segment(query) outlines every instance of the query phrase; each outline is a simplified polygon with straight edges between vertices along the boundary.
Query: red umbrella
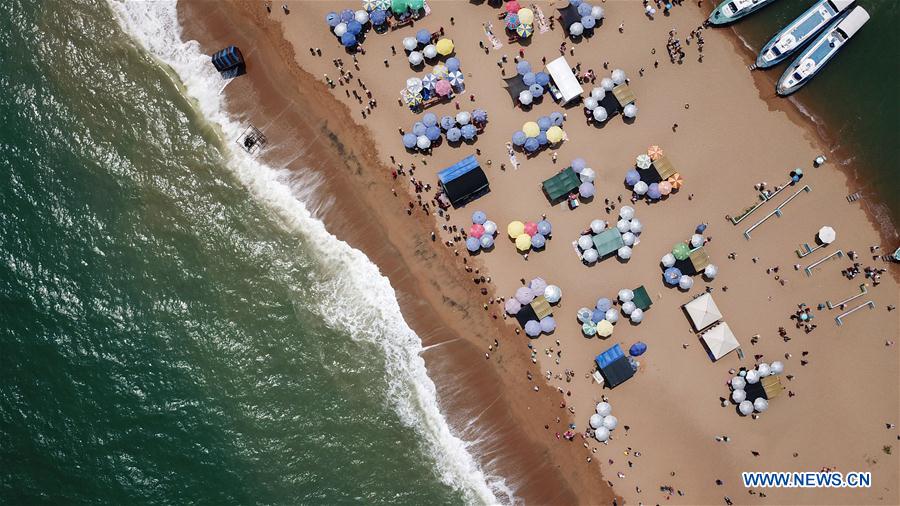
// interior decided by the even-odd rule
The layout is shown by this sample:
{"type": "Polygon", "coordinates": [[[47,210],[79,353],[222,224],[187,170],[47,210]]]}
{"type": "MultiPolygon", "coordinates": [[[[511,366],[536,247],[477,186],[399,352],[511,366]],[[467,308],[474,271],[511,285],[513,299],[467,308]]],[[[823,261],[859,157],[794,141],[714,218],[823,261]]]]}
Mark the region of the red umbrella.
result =
{"type": "Polygon", "coordinates": [[[533,236],[538,233],[537,225],[535,222],[530,221],[525,224],[525,233],[529,235],[529,236],[533,236]]]}
{"type": "Polygon", "coordinates": [[[476,238],[480,238],[485,232],[484,226],[480,224],[473,224],[470,228],[469,235],[476,238]]]}
{"type": "Polygon", "coordinates": [[[519,11],[521,7],[520,6],[517,0],[512,0],[508,2],[507,2],[505,6],[507,13],[515,13],[519,11]]]}
{"type": "Polygon", "coordinates": [[[435,90],[438,95],[442,96],[446,96],[450,94],[451,90],[451,84],[446,80],[441,79],[435,83],[435,90]]]}

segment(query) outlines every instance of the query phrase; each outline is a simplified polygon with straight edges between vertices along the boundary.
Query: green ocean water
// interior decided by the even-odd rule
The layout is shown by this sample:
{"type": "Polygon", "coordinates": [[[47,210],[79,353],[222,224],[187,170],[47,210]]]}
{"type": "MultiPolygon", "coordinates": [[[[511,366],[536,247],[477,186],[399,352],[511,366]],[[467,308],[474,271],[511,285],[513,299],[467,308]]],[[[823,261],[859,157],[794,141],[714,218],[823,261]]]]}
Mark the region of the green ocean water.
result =
{"type": "Polygon", "coordinates": [[[325,233],[312,217],[275,212],[242,184],[218,131],[201,117],[169,74],[122,31],[107,3],[88,0],[0,2],[0,266],[0,504],[453,504],[481,499],[485,487],[463,446],[446,431],[418,353],[419,342],[389,303],[394,294],[379,276],[358,277],[364,258],[325,233]]]}

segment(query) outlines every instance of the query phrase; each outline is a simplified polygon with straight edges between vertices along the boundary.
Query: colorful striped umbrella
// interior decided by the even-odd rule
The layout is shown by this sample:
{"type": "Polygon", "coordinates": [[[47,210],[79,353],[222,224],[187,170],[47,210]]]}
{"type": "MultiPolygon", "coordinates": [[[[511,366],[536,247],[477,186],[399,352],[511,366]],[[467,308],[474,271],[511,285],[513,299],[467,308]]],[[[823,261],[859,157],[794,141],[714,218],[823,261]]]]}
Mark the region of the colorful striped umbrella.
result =
{"type": "Polygon", "coordinates": [[[442,63],[435,66],[432,71],[432,74],[440,79],[448,78],[449,72],[447,67],[442,63]]]}
{"type": "Polygon", "coordinates": [[[433,74],[426,74],[421,80],[422,84],[425,89],[433,90],[436,82],[439,78],[433,74]]]}
{"type": "Polygon", "coordinates": [[[371,12],[377,8],[377,4],[376,0],[363,0],[362,3],[363,8],[368,12],[371,12]]]}
{"type": "Polygon", "coordinates": [[[648,148],[647,153],[650,158],[654,161],[658,159],[663,156],[663,150],[657,145],[653,145],[648,148]]]}
{"type": "Polygon", "coordinates": [[[463,85],[464,81],[464,76],[462,72],[459,71],[449,72],[448,79],[451,85],[455,87],[459,87],[463,85]]]}
{"type": "Polygon", "coordinates": [[[422,104],[422,96],[416,93],[406,92],[404,98],[407,105],[412,106],[416,106],[422,104]]]}
{"type": "Polygon", "coordinates": [[[378,9],[388,12],[391,8],[391,0],[375,0],[375,8],[378,9]]]}
{"type": "Polygon", "coordinates": [[[516,28],[516,33],[521,37],[526,38],[530,37],[533,33],[534,29],[532,24],[520,23],[516,28]]]}
{"type": "Polygon", "coordinates": [[[506,28],[509,30],[515,30],[519,25],[519,20],[517,15],[513,13],[509,13],[505,18],[506,28]]]}
{"type": "Polygon", "coordinates": [[[683,184],[683,179],[679,173],[674,173],[674,174],[667,179],[667,180],[671,186],[672,190],[676,190],[680,189],[683,184]]]}

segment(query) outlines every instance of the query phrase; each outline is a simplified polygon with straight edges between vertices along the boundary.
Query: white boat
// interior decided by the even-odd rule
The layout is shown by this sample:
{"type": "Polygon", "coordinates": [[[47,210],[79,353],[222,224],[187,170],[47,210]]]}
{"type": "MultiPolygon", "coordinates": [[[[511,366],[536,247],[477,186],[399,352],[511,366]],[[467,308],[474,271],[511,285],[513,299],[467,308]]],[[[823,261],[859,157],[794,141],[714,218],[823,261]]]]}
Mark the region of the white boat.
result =
{"type": "Polygon", "coordinates": [[[724,25],[738,20],[752,13],[773,2],[775,0],[726,0],[721,3],[713,10],[708,19],[709,23],[713,25],[724,25]]]}
{"type": "Polygon", "coordinates": [[[810,81],[813,76],[832,59],[847,42],[869,19],[869,15],[864,8],[858,6],[833,21],[822,34],[817,37],[788,67],[779,80],[776,87],[777,93],[782,96],[791,94],[810,81]]]}
{"type": "Polygon", "coordinates": [[[852,5],[855,0],[820,0],[780,31],[762,48],[756,61],[756,68],[767,68],[775,65],[783,61],[792,53],[801,47],[816,35],[832,21],[852,5]]]}

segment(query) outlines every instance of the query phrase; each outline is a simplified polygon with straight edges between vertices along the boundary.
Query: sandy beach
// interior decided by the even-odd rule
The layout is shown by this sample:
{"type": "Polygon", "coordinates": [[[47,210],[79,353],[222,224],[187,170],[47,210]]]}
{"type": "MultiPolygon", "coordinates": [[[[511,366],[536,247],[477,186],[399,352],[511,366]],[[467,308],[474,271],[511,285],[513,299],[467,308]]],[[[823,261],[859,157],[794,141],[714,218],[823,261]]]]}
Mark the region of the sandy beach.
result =
{"type": "MultiPolygon", "coordinates": [[[[289,12],[256,0],[229,3],[193,1],[179,3],[186,38],[198,40],[208,54],[231,43],[240,46],[249,72],[224,88],[232,113],[263,130],[269,139],[262,158],[295,180],[298,194],[334,234],[369,256],[392,281],[406,318],[427,348],[423,356],[454,434],[465,440],[487,474],[502,477],[518,500],[538,504],[724,504],[726,496],[736,504],[898,504],[897,422],[900,405],[897,312],[887,310],[900,299],[897,268],[875,258],[896,248],[895,232],[877,229],[860,204],[847,202],[848,176],[829,162],[815,169],[811,161],[830,150],[788,102],[777,98],[770,77],[748,71],[751,58],[728,29],[705,29],[702,63],[696,45],[683,40],[702,23],[712,6],[688,2],[650,20],[639,2],[605,1],[606,18],[593,37],[572,43],[559,27],[533,36],[527,45],[503,41],[503,48],[484,51],[482,23],[491,22],[501,32],[500,10],[485,3],[431,1],[431,13],[412,25],[382,34],[368,33],[356,64],[323,23],[327,11],[359,8],[359,2],[287,2],[289,12]],[[440,145],[424,156],[405,151],[398,132],[422,118],[397,101],[407,78],[425,72],[411,69],[400,41],[423,28],[452,37],[467,83],[457,100],[461,110],[486,109],[490,122],[473,145],[440,145]],[[632,123],[616,115],[599,128],[586,120],[580,103],[564,109],[548,98],[526,111],[513,105],[500,79],[514,75],[520,49],[535,68],[557,56],[565,39],[567,60],[604,78],[614,67],[626,71],[640,112],[632,123]],[[595,218],[615,222],[632,195],[622,178],[649,145],[660,145],[685,179],[685,187],[660,202],[633,205],[644,230],[629,262],[608,258],[592,266],[583,265],[570,245],[595,218]],[[414,179],[433,187],[420,195],[425,203],[433,199],[438,171],[477,151],[491,185],[490,193],[442,218],[417,206],[414,179]],[[562,288],[562,302],[554,308],[557,331],[530,341],[490,298],[511,296],[522,282],[538,276],[562,288]],[[786,389],[757,420],[739,416],[727,399],[729,370],[777,360],[785,363],[786,389]],[[643,284],[654,302],[638,326],[621,318],[610,338],[582,336],[577,309],[643,284]],[[706,223],[707,250],[720,275],[708,283],[698,275],[691,291],[664,286],[659,260],[677,242],[689,239],[698,223],[706,223]],[[741,471],[818,471],[871,471],[872,488],[747,490],[741,482],[741,471]],[[743,360],[734,352],[712,363],[680,307],[708,288],[743,348],[743,360]],[[567,141],[528,160],[520,152],[518,169],[511,168],[505,145],[522,124],[555,111],[565,112],[567,141]],[[539,184],[580,156],[597,172],[597,196],[574,210],[547,202],[539,184]],[[742,232],[796,190],[789,189],[737,227],[725,218],[757,202],[756,183],[783,184],[793,168],[802,168],[810,189],[745,239],[742,232]],[[590,379],[595,356],[617,342],[626,349],[639,340],[649,345],[636,376],[614,389],[601,388],[590,379]],[[471,256],[443,225],[468,229],[473,211],[484,211],[501,229],[494,250],[471,256]],[[557,437],[571,422],[582,432],[601,397],[606,395],[620,423],[608,445],[578,436],[571,442],[557,437]],[[509,221],[538,221],[544,214],[554,227],[546,248],[523,257],[504,233],[509,221]],[[877,286],[861,275],[849,280],[840,272],[854,264],[848,257],[824,263],[809,276],[796,269],[837,250],[857,252],[860,265],[888,269],[877,286]],[[815,308],[821,303],[849,298],[865,282],[875,309],[855,312],[839,327],[833,319],[841,311],[815,308]],[[826,224],[837,231],[835,244],[802,260],[794,252],[826,224]],[[682,64],[670,64],[664,45],[674,28],[687,53],[682,64]],[[812,307],[817,327],[807,334],[790,318],[802,303],[812,307]],[[325,77],[338,81],[337,58],[352,75],[347,84],[327,87],[325,77]],[[360,79],[378,103],[364,117],[365,95],[360,79]],[[399,161],[406,174],[392,176],[399,161]]],[[[427,109],[439,116],[458,112],[453,100],[427,109]]],[[[547,16],[557,13],[553,5],[537,2],[547,16]]]]}

